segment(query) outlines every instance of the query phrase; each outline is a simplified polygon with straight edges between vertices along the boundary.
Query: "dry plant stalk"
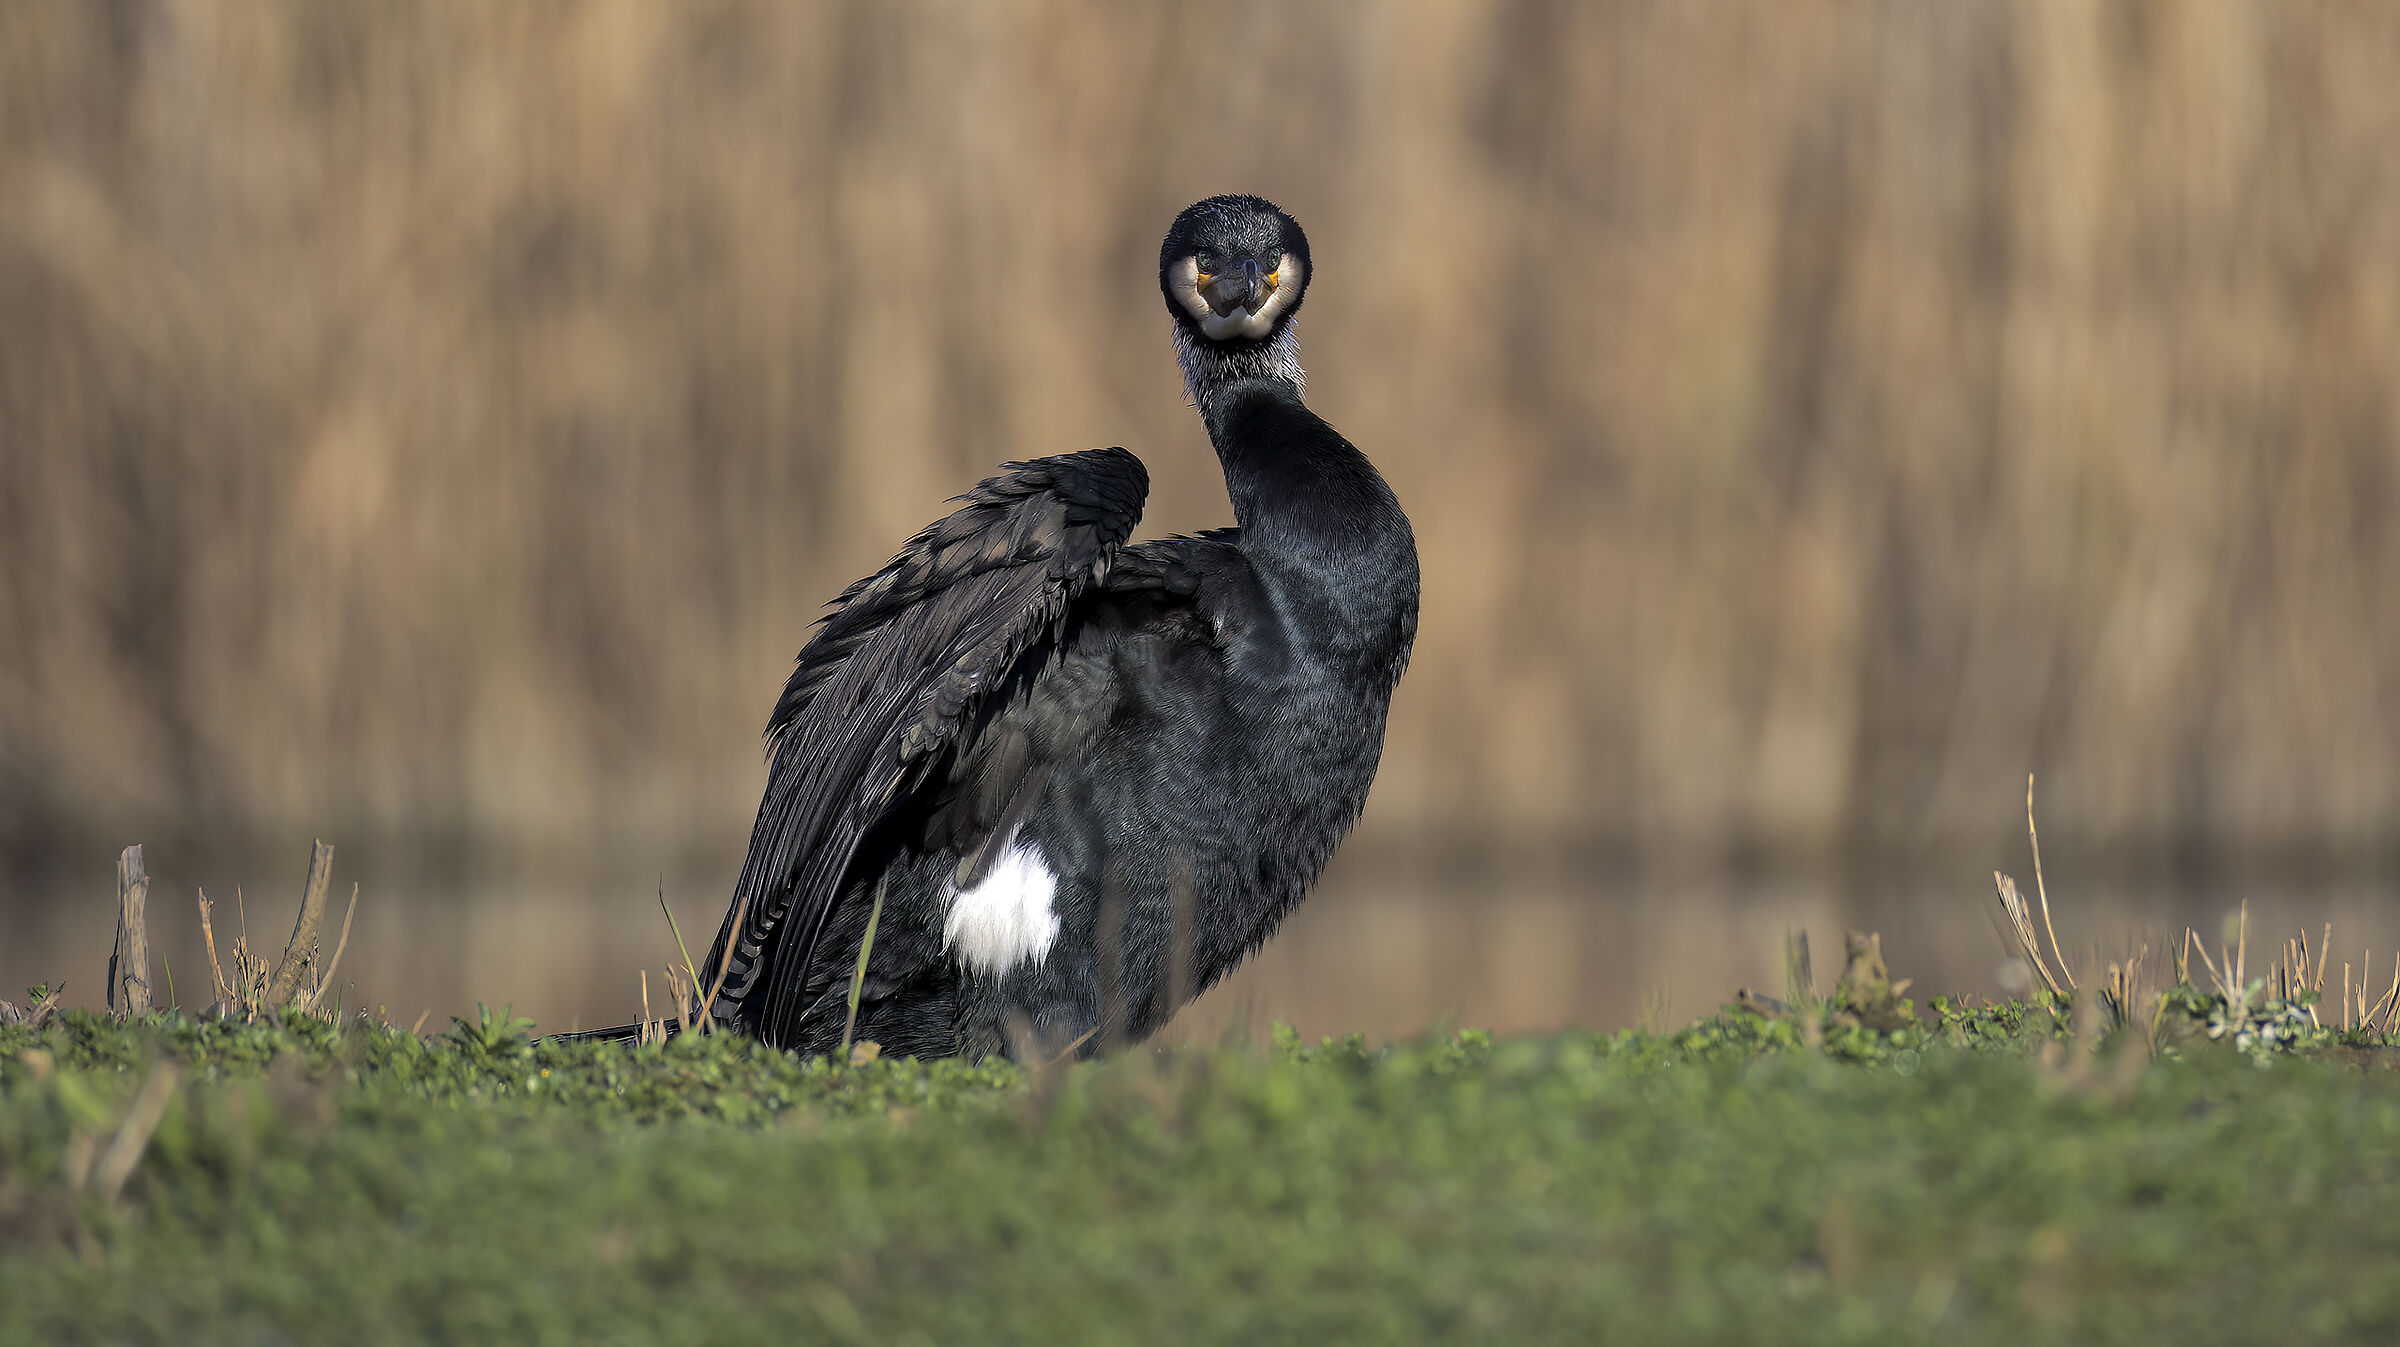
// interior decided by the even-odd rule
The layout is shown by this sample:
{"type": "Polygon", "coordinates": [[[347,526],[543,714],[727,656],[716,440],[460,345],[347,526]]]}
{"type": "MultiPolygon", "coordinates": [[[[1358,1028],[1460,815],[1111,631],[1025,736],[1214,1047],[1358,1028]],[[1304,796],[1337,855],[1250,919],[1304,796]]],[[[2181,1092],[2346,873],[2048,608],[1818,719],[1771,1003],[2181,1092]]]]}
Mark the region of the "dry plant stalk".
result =
{"type": "MultiPolygon", "coordinates": [[[[2279,999],[2289,1004],[2304,997],[2321,998],[2331,943],[2331,926],[2328,922],[2321,938],[2313,947],[2304,929],[2285,943],[2284,959],[2274,971],[2279,999]]],[[[2323,1027],[2323,1021],[2313,1001],[2306,1007],[2313,1026],[2323,1027]]]]}
{"type": "Polygon", "coordinates": [[[318,839],[314,844],[300,908],[293,932],[276,967],[265,998],[268,1007],[280,1007],[295,1002],[300,993],[302,976],[315,961],[320,927],[334,848],[318,839]]]}
{"type": "Polygon", "coordinates": [[[2075,981],[2059,948],[2051,921],[2040,857],[2034,810],[2034,775],[2030,772],[2027,779],[2026,810],[2029,838],[2037,883],[2037,897],[2041,907],[2044,929],[2048,936],[2052,953],[2057,961],[2061,976],[2065,978],[2069,990],[2075,990],[2075,981]]]}
{"type": "Polygon", "coordinates": [[[2220,957],[2225,959],[2233,971],[2233,980],[2246,999],[2249,983],[2246,974],[2247,920],[2247,899],[2239,905],[2237,921],[2237,939],[2233,950],[2229,955],[2220,945],[2220,957]]]}
{"type": "Polygon", "coordinates": [[[2032,923],[2030,910],[2013,879],[2003,872],[1993,871],[1993,877],[1999,902],[2026,960],[2054,997],[2064,996],[2066,988],[2052,971],[2043,953],[2032,923]]]}
{"type": "Polygon", "coordinates": [[[145,1014],[151,1010],[151,988],[148,980],[149,946],[145,911],[150,882],[144,870],[141,845],[127,846],[120,854],[117,872],[118,919],[115,942],[109,965],[108,1007],[120,1018],[145,1014]]]}
{"type": "Polygon", "coordinates": [[[2343,1009],[2342,1026],[2345,1031],[2360,1031],[2378,1034],[2390,1034],[2400,1016],[2400,954],[2395,954],[2393,980],[2379,997],[2372,987],[2372,955],[2370,951],[2360,966],[2354,990],[2350,966],[2346,961],[2342,993],[2343,1009]]]}
{"type": "Polygon", "coordinates": [[[334,985],[337,971],[346,948],[359,894],[359,886],[354,882],[353,895],[346,909],[341,931],[332,957],[326,964],[313,992],[302,1006],[303,1010],[313,1013],[321,1001],[327,987],[334,985]]]}
{"type": "Polygon", "coordinates": [[[2238,923],[2235,950],[2229,951],[2221,945],[2216,958],[2212,960],[2205,944],[2187,927],[2187,943],[2197,950],[2219,995],[2238,1012],[2247,1005],[2246,983],[2243,978],[2246,962],[2246,899],[2238,923]]]}
{"type": "Polygon", "coordinates": [[[2375,1032],[2389,1034],[2393,1029],[2395,1013],[2400,1011],[2400,954],[2396,952],[2391,986],[2380,1000],[2363,1016],[2362,1025],[2375,1032]]]}
{"type": "Polygon", "coordinates": [[[219,989],[218,1014],[222,1017],[253,1021],[265,1007],[269,971],[264,961],[253,954],[248,946],[246,930],[246,906],[242,891],[237,885],[237,915],[241,929],[235,937],[231,951],[233,970],[229,980],[218,961],[211,917],[213,906],[202,896],[204,929],[212,962],[212,972],[219,989]]]}
{"type": "Polygon", "coordinates": [[[211,917],[213,905],[202,890],[197,890],[197,902],[206,951],[211,965],[214,1004],[212,1009],[219,1017],[233,1015],[238,1008],[233,990],[225,976],[214,937],[211,917]]]}
{"type": "Polygon", "coordinates": [[[695,1004],[695,994],[692,984],[687,978],[684,970],[670,965],[664,971],[670,997],[676,1013],[676,1020],[683,1032],[690,1032],[693,1027],[693,1011],[695,1004]]]}
{"type": "Polygon", "coordinates": [[[2122,1027],[2135,1023],[2135,1008],[2143,1002],[2142,984],[2147,955],[2147,944],[2137,948],[2133,955],[2122,962],[2113,960],[2107,965],[2107,982],[2101,990],[2100,998],[2108,1010],[2115,1025],[2122,1027]]]}
{"type": "MultiPolygon", "coordinates": [[[[2379,996],[2372,983],[2372,951],[2359,966],[2345,961],[2338,991],[2340,1012],[2330,1025],[2312,1002],[2305,1009],[2313,1025],[2346,1031],[2391,1034],[2400,1022],[2400,954],[2395,954],[2393,975],[2379,996]]],[[[2305,930],[2285,941],[2280,956],[2256,983],[2256,994],[2289,1007],[2323,995],[2330,977],[2332,929],[2328,922],[2317,941],[2311,942],[2305,930]]],[[[2196,951],[2215,993],[2236,1015],[2248,1013],[2254,988],[2247,974],[2247,902],[2237,908],[2235,941],[2230,948],[2221,945],[2213,957],[2196,930],[2187,927],[2176,971],[2180,983],[2194,986],[2189,971],[2190,955],[2196,951]]]]}

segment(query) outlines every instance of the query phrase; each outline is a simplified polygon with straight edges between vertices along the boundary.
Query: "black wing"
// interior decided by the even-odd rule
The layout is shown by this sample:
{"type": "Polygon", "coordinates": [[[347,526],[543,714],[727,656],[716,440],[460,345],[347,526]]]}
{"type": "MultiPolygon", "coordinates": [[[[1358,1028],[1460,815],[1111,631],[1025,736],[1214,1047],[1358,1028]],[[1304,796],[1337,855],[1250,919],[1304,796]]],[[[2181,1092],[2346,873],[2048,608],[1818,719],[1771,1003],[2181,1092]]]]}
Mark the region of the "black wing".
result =
{"type": "Polygon", "coordinates": [[[985,698],[1024,661],[1052,651],[1066,610],[1083,591],[1106,580],[1119,548],[1139,519],[1149,480],[1140,460],[1119,447],[1017,463],[960,498],[961,508],[914,537],[884,568],[845,590],[802,652],[766,730],[772,766],[733,903],[707,966],[730,970],[712,1013],[782,1042],[795,1031],[818,941],[839,899],[861,839],[926,781],[930,767],[968,733],[985,698]]]}

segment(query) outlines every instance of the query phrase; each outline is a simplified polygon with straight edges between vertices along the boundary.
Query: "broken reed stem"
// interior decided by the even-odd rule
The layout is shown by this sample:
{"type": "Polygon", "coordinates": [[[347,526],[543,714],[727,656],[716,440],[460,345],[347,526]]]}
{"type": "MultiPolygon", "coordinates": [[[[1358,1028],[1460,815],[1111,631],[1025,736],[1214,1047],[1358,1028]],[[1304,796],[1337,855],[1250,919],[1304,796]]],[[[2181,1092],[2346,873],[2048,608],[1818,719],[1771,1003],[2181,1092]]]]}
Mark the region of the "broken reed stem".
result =
{"type": "Polygon", "coordinates": [[[850,1060],[851,1046],[871,951],[876,935],[889,877],[889,870],[879,879],[848,992],[847,1014],[838,1060],[845,1063],[850,1060]]]}
{"type": "Polygon", "coordinates": [[[724,951],[717,976],[701,1004],[699,1017],[704,1027],[711,1023],[709,1016],[714,1001],[728,977],[735,947],[738,942],[749,903],[750,895],[746,886],[738,899],[734,913],[726,930],[724,951]]]}
{"type": "Polygon", "coordinates": [[[121,851],[117,871],[118,922],[109,970],[108,1007],[120,1018],[148,1013],[152,1006],[146,910],[149,881],[144,871],[141,845],[136,844],[121,851]]]}
{"type": "Polygon", "coordinates": [[[2317,953],[2313,976],[2308,980],[2308,989],[2313,998],[2307,1008],[2313,1026],[2322,1029],[2324,1025],[2316,1003],[2321,1000],[2321,992],[2325,955],[2325,948],[2321,946],[2317,953]]]}
{"type": "Polygon", "coordinates": [[[2122,1027],[2134,1023],[2134,1007],[2142,999],[2141,984],[2146,964],[2147,944],[2139,947],[2123,962],[2111,961],[2107,966],[2108,982],[2102,990],[2101,998],[2109,1010],[2116,1025],[2122,1027]]]}
{"type": "Polygon", "coordinates": [[[2237,940],[2233,960],[2235,982],[2246,998],[2248,981],[2246,977],[2247,911],[2247,898],[2240,903],[2237,921],[2237,940]]]}
{"type": "Polygon", "coordinates": [[[265,1003],[271,1009],[295,1002],[300,994],[302,976],[314,963],[334,848],[318,839],[314,844],[299,911],[294,928],[268,986],[265,1003]]]}
{"type": "Polygon", "coordinates": [[[2380,1024],[2379,1032],[2390,1032],[2395,1011],[2400,1009],[2400,953],[2396,953],[2392,983],[2383,998],[2377,1001],[2367,1020],[2365,1027],[2375,1030],[2380,1024]]]}
{"type": "MultiPolygon", "coordinates": [[[[2225,979],[2203,944],[2195,946],[2220,994],[2226,997],[2230,1003],[2232,996],[2225,979]]],[[[2345,964],[2346,978],[2348,966],[2345,964]]]]}
{"type": "Polygon", "coordinates": [[[693,1027],[691,1015],[692,998],[694,994],[682,970],[669,966],[664,972],[680,1029],[687,1032],[693,1027]]]}
{"type": "Polygon", "coordinates": [[[2063,996],[2066,991],[2050,970],[2032,926],[2028,907],[2012,878],[2003,872],[1994,871],[1993,875],[1997,897],[2027,961],[2054,997],[2063,996]]]}
{"type": "Polygon", "coordinates": [[[2037,894],[2041,908],[2045,930],[2048,935],[2052,956],[2058,962],[2060,975],[2066,979],[2069,990],[2076,989],[2071,971],[2059,948],[2051,921],[2038,845],[2038,833],[2034,820],[2034,775],[2029,772],[2027,781],[2026,808],[2029,836],[2037,882],[2037,894]]]}
{"type": "Polygon", "coordinates": [[[644,1044],[651,1042],[653,1024],[646,967],[640,971],[641,996],[643,1009],[641,1027],[636,1042],[644,1044]]]}
{"type": "Polygon", "coordinates": [[[314,992],[303,1006],[304,1010],[313,1012],[321,999],[327,987],[334,985],[336,972],[345,951],[359,894],[359,885],[354,882],[353,894],[348,904],[335,950],[314,992]]]}

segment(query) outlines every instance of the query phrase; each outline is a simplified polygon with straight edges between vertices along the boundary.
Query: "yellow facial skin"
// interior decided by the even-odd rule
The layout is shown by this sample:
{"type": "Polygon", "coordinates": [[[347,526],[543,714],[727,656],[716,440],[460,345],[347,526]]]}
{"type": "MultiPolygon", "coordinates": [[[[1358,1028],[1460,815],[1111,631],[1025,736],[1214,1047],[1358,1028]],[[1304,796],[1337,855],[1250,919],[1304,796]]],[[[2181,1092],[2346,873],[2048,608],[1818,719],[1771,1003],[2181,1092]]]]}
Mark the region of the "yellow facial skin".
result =
{"type": "Polygon", "coordinates": [[[1217,279],[1216,274],[1199,271],[1196,258],[1188,255],[1169,268],[1169,288],[1174,297],[1196,321],[1204,334],[1212,340],[1263,339],[1272,329],[1299,290],[1305,271],[1297,258],[1287,252],[1263,278],[1269,294],[1256,312],[1248,312],[1237,305],[1220,314],[1203,294],[1203,289],[1217,279]]]}

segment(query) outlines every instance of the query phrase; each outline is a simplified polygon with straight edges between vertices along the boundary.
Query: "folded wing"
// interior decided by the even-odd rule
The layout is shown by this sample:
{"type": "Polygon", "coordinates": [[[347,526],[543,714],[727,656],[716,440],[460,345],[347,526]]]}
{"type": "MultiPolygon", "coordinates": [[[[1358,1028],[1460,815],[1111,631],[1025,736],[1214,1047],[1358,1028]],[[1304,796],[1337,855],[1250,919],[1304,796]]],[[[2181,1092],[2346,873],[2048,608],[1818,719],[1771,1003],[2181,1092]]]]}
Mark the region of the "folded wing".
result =
{"type": "Polygon", "coordinates": [[[795,1035],[820,938],[844,893],[861,841],[898,806],[929,785],[940,763],[965,749],[987,698],[1025,665],[1054,654],[1063,618],[1079,595],[1104,581],[1140,515],[1149,482],[1140,460],[1119,447],[1013,464],[959,499],[960,508],[914,537],[883,569],[845,590],[801,653],[766,730],[772,768],[734,900],[707,966],[729,970],[712,1012],[781,1044],[795,1035]]]}

